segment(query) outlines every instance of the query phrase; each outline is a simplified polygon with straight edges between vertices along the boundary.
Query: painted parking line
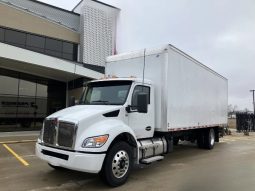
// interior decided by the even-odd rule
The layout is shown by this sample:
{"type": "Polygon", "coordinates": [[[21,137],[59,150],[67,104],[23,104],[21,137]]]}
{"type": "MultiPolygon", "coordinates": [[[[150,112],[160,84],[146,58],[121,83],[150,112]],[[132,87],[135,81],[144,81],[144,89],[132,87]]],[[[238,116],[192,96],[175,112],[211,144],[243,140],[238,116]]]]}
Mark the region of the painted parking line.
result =
{"type": "Polygon", "coordinates": [[[23,158],[13,151],[10,147],[5,144],[2,145],[13,155],[13,156],[25,166],[29,166],[29,163],[23,159],[23,158]]]}
{"type": "Polygon", "coordinates": [[[6,141],[0,142],[0,144],[11,144],[24,143],[36,142],[36,140],[23,140],[19,141],[6,141]]]}

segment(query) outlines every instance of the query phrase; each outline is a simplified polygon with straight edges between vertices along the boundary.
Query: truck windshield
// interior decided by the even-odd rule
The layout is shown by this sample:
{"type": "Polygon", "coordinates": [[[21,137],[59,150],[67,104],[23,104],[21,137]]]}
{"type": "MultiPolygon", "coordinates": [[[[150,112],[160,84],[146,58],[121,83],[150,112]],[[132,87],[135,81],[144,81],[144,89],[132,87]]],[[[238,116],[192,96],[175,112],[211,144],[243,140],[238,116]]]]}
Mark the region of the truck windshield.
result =
{"type": "Polygon", "coordinates": [[[89,105],[123,105],[126,101],[131,85],[132,81],[103,81],[99,82],[94,82],[87,84],[86,88],[81,98],[80,103],[80,104],[89,105]]]}

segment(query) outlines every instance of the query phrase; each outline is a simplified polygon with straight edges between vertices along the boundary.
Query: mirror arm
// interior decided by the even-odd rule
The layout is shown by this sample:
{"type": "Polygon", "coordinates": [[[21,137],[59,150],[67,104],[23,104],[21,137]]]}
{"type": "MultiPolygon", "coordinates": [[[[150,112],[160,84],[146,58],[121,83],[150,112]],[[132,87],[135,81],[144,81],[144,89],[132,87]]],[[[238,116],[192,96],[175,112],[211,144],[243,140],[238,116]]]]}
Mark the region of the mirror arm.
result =
{"type": "Polygon", "coordinates": [[[129,113],[139,112],[137,110],[131,111],[131,107],[136,107],[138,106],[134,106],[128,105],[126,108],[126,112],[129,113]]]}

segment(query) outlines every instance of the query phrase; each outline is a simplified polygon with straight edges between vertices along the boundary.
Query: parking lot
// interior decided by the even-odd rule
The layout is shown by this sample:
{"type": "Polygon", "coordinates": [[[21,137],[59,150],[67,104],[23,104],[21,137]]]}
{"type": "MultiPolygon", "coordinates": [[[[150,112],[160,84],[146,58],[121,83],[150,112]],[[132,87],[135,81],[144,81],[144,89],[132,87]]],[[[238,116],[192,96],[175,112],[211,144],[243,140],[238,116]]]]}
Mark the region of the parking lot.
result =
{"type": "MultiPolygon", "coordinates": [[[[202,191],[219,190],[226,191],[243,190],[254,190],[255,184],[255,135],[245,136],[242,134],[236,134],[222,138],[212,151],[198,149],[194,144],[184,143],[176,147],[174,152],[166,156],[162,162],[158,162],[148,166],[139,167],[134,169],[127,183],[119,188],[115,188],[112,190],[163,190],[186,191],[202,191]]],[[[44,162],[36,158],[34,154],[35,134],[23,136],[4,136],[0,137],[0,191],[14,190],[17,191],[66,190],[108,190],[112,189],[102,183],[98,175],[77,172],[66,170],[62,170],[58,171],[54,170],[44,162]]]]}

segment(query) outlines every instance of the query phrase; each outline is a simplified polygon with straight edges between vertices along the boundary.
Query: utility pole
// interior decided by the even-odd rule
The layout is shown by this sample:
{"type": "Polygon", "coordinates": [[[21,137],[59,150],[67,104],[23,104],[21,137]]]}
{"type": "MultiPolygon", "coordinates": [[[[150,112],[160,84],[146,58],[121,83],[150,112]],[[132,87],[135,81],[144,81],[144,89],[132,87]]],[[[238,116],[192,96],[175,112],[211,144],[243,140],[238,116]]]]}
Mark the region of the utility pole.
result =
{"type": "Polygon", "coordinates": [[[249,91],[253,93],[253,113],[255,116],[255,108],[254,95],[255,90],[251,90],[249,91]]]}
{"type": "Polygon", "coordinates": [[[250,90],[251,93],[252,91],[253,97],[253,115],[251,121],[252,119],[252,126],[254,131],[255,127],[255,108],[254,95],[255,90],[250,90]]]}

